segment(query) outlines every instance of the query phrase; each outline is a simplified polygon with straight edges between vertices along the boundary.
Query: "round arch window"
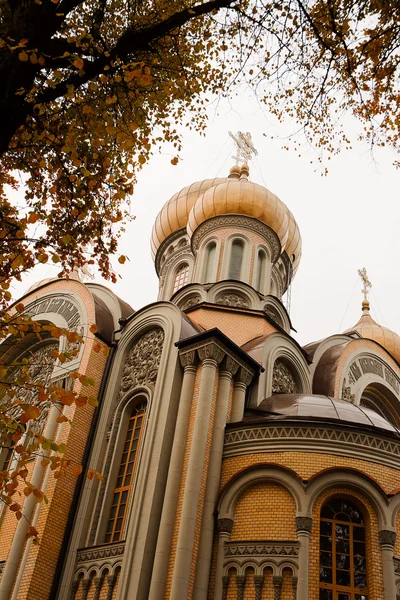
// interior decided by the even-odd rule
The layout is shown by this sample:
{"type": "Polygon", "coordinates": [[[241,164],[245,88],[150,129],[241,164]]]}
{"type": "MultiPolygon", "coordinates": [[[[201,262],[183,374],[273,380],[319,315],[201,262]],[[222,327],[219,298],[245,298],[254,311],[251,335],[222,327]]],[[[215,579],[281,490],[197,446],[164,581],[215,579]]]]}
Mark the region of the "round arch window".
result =
{"type": "Polygon", "coordinates": [[[368,600],[366,545],[366,530],[363,516],[359,508],[349,500],[341,498],[334,498],[326,503],[321,510],[320,525],[320,583],[319,600],[368,600]]]}

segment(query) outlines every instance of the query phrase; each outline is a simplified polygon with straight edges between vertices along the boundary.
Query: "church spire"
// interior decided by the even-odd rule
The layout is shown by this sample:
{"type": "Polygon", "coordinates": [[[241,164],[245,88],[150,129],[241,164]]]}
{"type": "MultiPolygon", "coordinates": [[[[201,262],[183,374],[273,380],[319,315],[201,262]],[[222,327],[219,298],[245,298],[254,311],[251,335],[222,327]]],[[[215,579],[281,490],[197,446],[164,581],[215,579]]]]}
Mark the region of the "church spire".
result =
{"type": "Polygon", "coordinates": [[[362,310],[364,314],[369,313],[370,305],[368,298],[369,290],[372,286],[372,285],[368,278],[367,272],[365,267],[361,268],[363,269],[358,269],[358,273],[361,279],[363,284],[362,291],[364,298],[363,302],[362,303],[362,310]]]}

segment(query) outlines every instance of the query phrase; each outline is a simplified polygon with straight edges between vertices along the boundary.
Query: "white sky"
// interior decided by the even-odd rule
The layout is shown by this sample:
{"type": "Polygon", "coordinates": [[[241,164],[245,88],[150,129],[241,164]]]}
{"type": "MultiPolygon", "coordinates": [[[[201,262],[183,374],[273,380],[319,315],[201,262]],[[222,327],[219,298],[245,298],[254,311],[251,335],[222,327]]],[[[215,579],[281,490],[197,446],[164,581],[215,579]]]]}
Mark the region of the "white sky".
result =
{"type": "MultiPolygon", "coordinates": [[[[254,97],[243,95],[232,106],[224,102],[210,109],[210,122],[205,138],[190,132],[184,134],[184,147],[178,167],[170,164],[173,152],[155,156],[139,175],[139,181],[132,199],[132,212],[137,218],[128,225],[120,246],[121,253],[127,254],[131,260],[122,266],[115,262],[115,269],[122,277],[116,285],[106,283],[136,310],[157,299],[158,283],[150,252],[150,236],[153,223],[161,207],[175,192],[195,181],[218,176],[227,176],[232,163],[233,143],[228,137],[228,131],[249,131],[259,154],[250,167],[250,179],[265,185],[285,202],[298,222],[303,242],[302,260],[292,285],[291,320],[298,333],[293,335],[302,345],[344,330],[357,322],[361,314],[361,283],[356,270],[365,266],[373,287],[370,296],[372,316],[381,324],[400,333],[400,312],[398,308],[400,292],[399,273],[400,245],[400,172],[392,167],[396,155],[386,150],[376,150],[373,158],[367,146],[354,142],[352,151],[345,151],[328,161],[329,176],[322,176],[313,150],[305,146],[300,157],[293,151],[282,150],[283,139],[294,127],[275,125],[265,110],[259,107],[254,97]],[[263,133],[282,139],[268,139],[263,133]]],[[[57,275],[57,266],[47,265],[37,269],[13,289],[15,297],[23,293],[38,279],[57,275]]],[[[348,129],[356,131],[355,123],[348,117],[348,129]]],[[[99,276],[96,282],[105,283],[99,276]]]]}

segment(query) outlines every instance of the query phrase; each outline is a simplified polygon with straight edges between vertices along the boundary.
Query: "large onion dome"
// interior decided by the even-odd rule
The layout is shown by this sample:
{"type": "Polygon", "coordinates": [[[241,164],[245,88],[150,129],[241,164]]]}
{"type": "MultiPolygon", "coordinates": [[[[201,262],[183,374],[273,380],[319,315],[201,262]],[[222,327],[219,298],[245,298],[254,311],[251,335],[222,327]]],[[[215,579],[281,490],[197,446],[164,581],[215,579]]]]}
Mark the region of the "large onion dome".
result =
{"type": "Polygon", "coordinates": [[[400,362],[400,336],[389,329],[380,325],[374,321],[370,315],[370,303],[365,299],[362,303],[362,315],[357,324],[344,332],[345,333],[349,333],[355,331],[359,333],[364,338],[372,340],[378,343],[386,349],[388,353],[392,355],[399,364],[400,362]]]}
{"type": "Polygon", "coordinates": [[[207,220],[217,216],[231,214],[248,216],[260,220],[271,228],[280,240],[281,252],[286,252],[292,264],[293,274],[297,271],[301,256],[301,238],[298,226],[292,214],[284,203],[264,186],[248,181],[248,167],[245,165],[240,168],[236,165],[231,170],[229,177],[225,178],[208,179],[197,182],[183,189],[172,197],[163,207],[157,217],[153,228],[151,244],[154,257],[163,241],[171,234],[186,226],[190,238],[197,227],[207,220]]]}

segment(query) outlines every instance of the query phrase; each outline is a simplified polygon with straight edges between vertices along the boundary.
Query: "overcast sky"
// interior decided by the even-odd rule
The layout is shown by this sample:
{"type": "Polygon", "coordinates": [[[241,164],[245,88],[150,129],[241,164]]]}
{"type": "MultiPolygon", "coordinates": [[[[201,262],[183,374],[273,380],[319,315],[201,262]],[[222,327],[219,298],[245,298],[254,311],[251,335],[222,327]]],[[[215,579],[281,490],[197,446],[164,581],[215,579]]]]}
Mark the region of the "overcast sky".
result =
{"type": "MultiPolygon", "coordinates": [[[[130,262],[115,267],[122,277],[116,285],[107,284],[136,310],[157,299],[158,283],[150,253],[150,234],[156,216],[164,203],[176,192],[195,181],[220,176],[227,176],[233,163],[234,146],[227,132],[249,131],[259,154],[250,167],[250,179],[266,186],[288,206],[298,223],[303,241],[303,257],[292,286],[290,317],[297,332],[294,336],[302,345],[344,330],[355,324],[361,315],[362,286],[356,270],[365,266],[372,284],[370,299],[373,318],[383,325],[400,333],[399,293],[400,223],[400,172],[392,166],[396,155],[386,150],[376,150],[372,157],[368,147],[358,142],[353,142],[353,150],[345,151],[326,162],[329,168],[328,176],[322,176],[313,150],[304,145],[300,154],[281,150],[285,138],[295,127],[275,125],[265,109],[260,108],[253,96],[244,94],[232,104],[224,103],[210,107],[210,122],[205,138],[190,132],[184,134],[184,148],[177,167],[170,164],[173,154],[168,152],[155,156],[141,173],[132,201],[132,212],[137,218],[128,226],[119,248],[130,257],[130,262]]],[[[37,278],[57,276],[57,267],[46,265],[26,278],[13,292],[21,295],[37,278]]],[[[347,130],[356,137],[356,127],[349,117],[346,122],[347,130]]]]}

